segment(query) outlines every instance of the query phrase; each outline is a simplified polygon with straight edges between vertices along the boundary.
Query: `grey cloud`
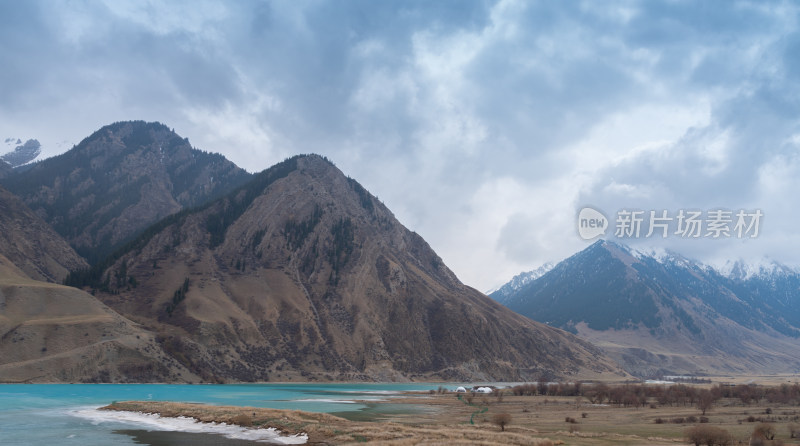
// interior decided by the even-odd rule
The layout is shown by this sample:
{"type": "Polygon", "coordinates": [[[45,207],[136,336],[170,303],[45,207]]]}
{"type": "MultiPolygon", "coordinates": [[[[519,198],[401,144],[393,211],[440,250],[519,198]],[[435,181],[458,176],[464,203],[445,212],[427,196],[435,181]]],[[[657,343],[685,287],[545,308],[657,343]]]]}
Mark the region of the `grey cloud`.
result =
{"type": "MultiPolygon", "coordinates": [[[[484,184],[511,177],[522,191],[575,187],[557,194],[608,210],[631,205],[646,207],[750,205],[762,200],[759,168],[797,153],[798,80],[800,39],[791,18],[798,15],[793,3],[708,1],[704,2],[543,2],[449,1],[363,2],[224,2],[224,14],[196,7],[203,23],[158,30],[95,2],[71,11],[82,34],[74,40],[63,35],[65,10],[73,4],[46,2],[0,2],[0,117],[22,116],[21,110],[51,124],[39,127],[42,133],[88,132],[116,119],[159,119],[179,129],[202,149],[226,152],[229,146],[204,146],[202,141],[221,141],[226,134],[213,126],[222,123],[238,130],[242,120],[271,139],[242,140],[249,169],[264,168],[291,152],[322,152],[380,196],[413,229],[424,235],[445,259],[465,257],[471,246],[490,246],[502,267],[563,258],[575,248],[575,240],[558,241],[564,231],[531,235],[526,208],[563,209],[570,206],[545,193],[519,199],[519,209],[478,208],[471,200],[484,184]],[[564,153],[576,143],[592,144],[592,131],[611,116],[630,114],[644,105],[657,107],[701,99],[708,104],[710,118],[656,149],[628,153],[616,162],[598,156],[598,168],[581,173],[564,153]],[[488,234],[454,243],[447,228],[463,224],[487,228],[488,234]],[[724,141],[726,149],[714,157],[706,152],[724,141]],[[506,212],[499,224],[486,216],[506,212]],[[563,180],[581,176],[583,183],[563,180]]],[[[467,283],[478,269],[496,267],[490,264],[457,271],[467,283]]]]}

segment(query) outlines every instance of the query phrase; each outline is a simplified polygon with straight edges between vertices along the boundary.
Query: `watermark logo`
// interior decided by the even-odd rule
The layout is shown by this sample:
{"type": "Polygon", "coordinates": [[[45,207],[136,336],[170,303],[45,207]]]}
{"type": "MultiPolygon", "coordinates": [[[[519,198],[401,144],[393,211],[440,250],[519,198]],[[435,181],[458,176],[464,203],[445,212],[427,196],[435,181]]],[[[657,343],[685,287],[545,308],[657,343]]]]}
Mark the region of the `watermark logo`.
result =
{"type": "MultiPolygon", "coordinates": [[[[670,236],[682,238],[709,238],[713,239],[730,238],[746,239],[758,237],[763,214],[761,210],[737,210],[715,209],[706,211],[681,209],[672,213],[667,210],[638,210],[622,209],[617,212],[614,224],[614,237],[624,239],[634,239],[656,237],[666,238],[670,236]]],[[[582,239],[589,240],[604,234],[610,223],[602,212],[589,207],[580,210],[578,217],[578,232],[582,239]]]]}
{"type": "Polygon", "coordinates": [[[604,234],[609,225],[609,221],[601,212],[589,207],[582,208],[578,215],[578,232],[581,238],[585,240],[590,240],[604,234]]]}

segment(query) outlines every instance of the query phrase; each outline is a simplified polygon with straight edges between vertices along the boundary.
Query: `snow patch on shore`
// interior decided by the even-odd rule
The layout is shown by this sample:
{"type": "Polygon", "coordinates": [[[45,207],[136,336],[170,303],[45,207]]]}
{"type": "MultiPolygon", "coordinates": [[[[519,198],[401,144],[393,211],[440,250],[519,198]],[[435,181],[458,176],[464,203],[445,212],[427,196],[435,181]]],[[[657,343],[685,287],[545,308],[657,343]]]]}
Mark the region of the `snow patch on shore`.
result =
{"type": "Polygon", "coordinates": [[[281,434],[276,428],[247,428],[236,425],[231,425],[224,423],[204,423],[189,417],[163,417],[157,414],[148,414],[137,412],[99,410],[93,407],[70,410],[68,414],[86,419],[94,424],[107,423],[119,423],[139,426],[149,430],[218,434],[229,438],[277,444],[305,444],[308,440],[308,436],[304,434],[286,436],[281,434]]]}

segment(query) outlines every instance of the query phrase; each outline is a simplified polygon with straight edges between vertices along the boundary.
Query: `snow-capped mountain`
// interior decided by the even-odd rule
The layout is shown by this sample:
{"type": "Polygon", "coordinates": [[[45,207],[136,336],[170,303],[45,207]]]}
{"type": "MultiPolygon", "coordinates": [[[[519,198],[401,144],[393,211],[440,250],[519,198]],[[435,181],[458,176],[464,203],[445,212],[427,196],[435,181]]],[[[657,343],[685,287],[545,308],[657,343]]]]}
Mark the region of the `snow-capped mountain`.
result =
{"type": "Polygon", "coordinates": [[[745,281],[755,278],[766,279],[776,277],[781,277],[791,275],[796,275],[799,273],[798,269],[780,263],[773,260],[766,259],[750,262],[746,262],[740,259],[735,261],[728,261],[722,266],[716,267],[717,271],[721,274],[734,280],[745,281]]]}
{"type": "Polygon", "coordinates": [[[531,271],[521,273],[515,276],[507,283],[494,290],[489,291],[485,293],[500,303],[503,304],[507,297],[512,295],[521,288],[532,281],[537,279],[551,270],[556,265],[552,262],[548,262],[531,271]]]}
{"type": "Polygon", "coordinates": [[[4,141],[4,145],[11,150],[0,156],[0,159],[9,165],[13,168],[21,166],[34,161],[41,153],[41,144],[35,139],[30,139],[23,143],[20,139],[6,138],[4,141]]]}
{"type": "Polygon", "coordinates": [[[739,261],[724,272],[669,251],[642,251],[612,242],[601,240],[554,266],[549,272],[520,286],[503,297],[502,303],[522,315],[568,330],[609,349],[632,374],[647,375],[669,372],[694,373],[703,372],[797,371],[800,367],[800,274],[793,268],[773,262],[755,267],[739,261]]]}

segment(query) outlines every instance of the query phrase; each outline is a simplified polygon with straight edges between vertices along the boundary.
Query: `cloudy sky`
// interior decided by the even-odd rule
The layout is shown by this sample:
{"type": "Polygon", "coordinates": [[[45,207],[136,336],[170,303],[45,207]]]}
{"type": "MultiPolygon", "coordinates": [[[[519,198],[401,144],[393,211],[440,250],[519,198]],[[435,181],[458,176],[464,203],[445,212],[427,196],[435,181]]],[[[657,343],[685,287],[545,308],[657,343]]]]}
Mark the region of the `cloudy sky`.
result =
{"type": "Polygon", "coordinates": [[[800,265],[800,115],[800,59],[799,4],[794,2],[678,1],[317,1],[0,1],[0,138],[38,138],[47,157],[64,151],[108,122],[135,119],[164,122],[202,150],[219,152],[249,171],[259,171],[295,153],[321,153],[379,197],[406,226],[422,235],[464,282],[484,291],[547,261],[562,259],[590,244],[577,235],[577,214],[585,205],[601,211],[609,220],[608,237],[613,238],[620,210],[665,211],[673,218],[682,210],[762,211],[758,237],[680,237],[671,226],[667,237],[642,235],[623,241],[642,247],[666,247],[713,264],[736,258],[769,258],[800,265]]]}

